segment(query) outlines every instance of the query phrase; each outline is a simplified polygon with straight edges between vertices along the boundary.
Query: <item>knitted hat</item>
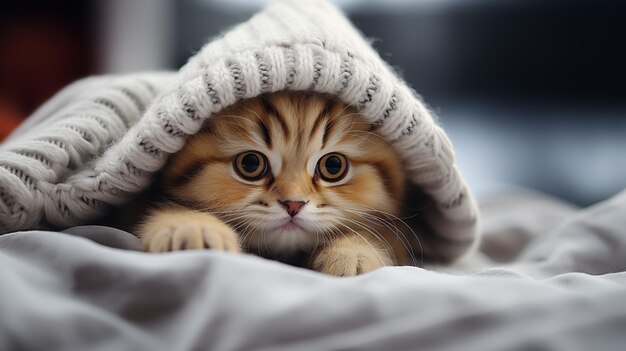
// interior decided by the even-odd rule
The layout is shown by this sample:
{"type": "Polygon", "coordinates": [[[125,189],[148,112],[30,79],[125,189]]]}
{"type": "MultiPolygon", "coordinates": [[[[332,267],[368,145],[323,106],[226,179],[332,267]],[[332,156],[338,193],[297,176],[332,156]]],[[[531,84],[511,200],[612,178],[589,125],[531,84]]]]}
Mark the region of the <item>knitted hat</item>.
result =
{"type": "Polygon", "coordinates": [[[133,194],[146,188],[169,155],[181,149],[187,137],[197,132],[208,117],[239,100],[281,90],[306,90],[331,94],[358,109],[397,150],[405,161],[407,176],[427,201],[418,209],[421,226],[417,232],[423,248],[438,258],[453,259],[472,246],[477,236],[477,207],[455,164],[452,147],[444,131],[438,126],[418,95],[403,82],[336,8],[323,0],[284,0],[272,4],[264,10],[205,46],[177,73],[153,73],[97,78],[76,83],[63,91],[42,108],[6,143],[0,147],[0,232],[38,227],[49,222],[60,227],[85,222],[104,213],[109,206],[123,204],[133,194]]]}

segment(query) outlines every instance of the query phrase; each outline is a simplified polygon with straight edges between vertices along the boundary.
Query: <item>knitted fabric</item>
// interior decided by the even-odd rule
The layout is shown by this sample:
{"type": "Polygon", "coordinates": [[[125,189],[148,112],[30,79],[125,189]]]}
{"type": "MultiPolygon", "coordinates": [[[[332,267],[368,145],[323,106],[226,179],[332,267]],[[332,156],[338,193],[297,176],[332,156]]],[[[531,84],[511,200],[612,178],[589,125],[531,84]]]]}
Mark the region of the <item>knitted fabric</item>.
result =
{"type": "Polygon", "coordinates": [[[286,0],[271,4],[266,9],[207,45],[176,73],[150,73],[98,78],[76,83],[63,91],[40,109],[0,150],[0,233],[48,225],[67,226],[86,222],[105,213],[110,206],[123,204],[133,194],[145,189],[169,156],[182,148],[187,137],[200,129],[207,118],[239,100],[281,90],[313,91],[331,94],[356,107],[398,151],[404,160],[408,179],[430,197],[432,203],[419,211],[427,225],[422,244],[432,248],[439,247],[440,257],[454,258],[476,242],[478,210],[455,164],[452,147],[444,131],[437,125],[417,94],[408,87],[379,56],[359,33],[335,7],[322,0],[286,0]]]}

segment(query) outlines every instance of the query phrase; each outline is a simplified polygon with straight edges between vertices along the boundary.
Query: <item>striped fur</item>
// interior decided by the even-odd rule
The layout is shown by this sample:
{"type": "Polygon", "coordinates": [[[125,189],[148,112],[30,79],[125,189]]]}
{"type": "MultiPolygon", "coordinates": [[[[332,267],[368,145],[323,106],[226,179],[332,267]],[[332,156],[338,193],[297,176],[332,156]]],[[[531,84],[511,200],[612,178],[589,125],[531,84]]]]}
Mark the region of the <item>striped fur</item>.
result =
{"type": "Polygon", "coordinates": [[[177,153],[164,169],[163,184],[168,194],[178,204],[184,203],[187,208],[166,206],[153,212],[140,230],[147,251],[155,251],[207,247],[215,223],[231,225],[230,239],[237,238],[243,250],[279,259],[309,258],[309,267],[336,275],[358,274],[387,264],[405,263],[408,256],[399,235],[385,226],[391,226],[384,216],[398,216],[405,182],[402,161],[387,140],[370,130],[370,124],[352,108],[323,94],[282,92],[242,101],[217,115],[177,153]],[[233,160],[238,154],[250,150],[258,151],[266,155],[270,165],[270,172],[259,181],[246,181],[233,170],[233,160]],[[317,161],[327,153],[339,153],[347,157],[349,164],[347,175],[336,183],[325,181],[316,172],[317,161]],[[284,222],[291,218],[279,202],[288,200],[307,202],[293,219],[297,226],[292,228],[284,222]],[[177,230],[197,220],[199,213],[207,218],[206,225],[194,235],[193,230],[187,229],[187,234],[175,234],[177,230]],[[198,240],[196,236],[204,236],[206,240],[198,240]],[[163,226],[174,228],[164,231],[163,226]],[[343,262],[342,257],[352,258],[343,262]]]}

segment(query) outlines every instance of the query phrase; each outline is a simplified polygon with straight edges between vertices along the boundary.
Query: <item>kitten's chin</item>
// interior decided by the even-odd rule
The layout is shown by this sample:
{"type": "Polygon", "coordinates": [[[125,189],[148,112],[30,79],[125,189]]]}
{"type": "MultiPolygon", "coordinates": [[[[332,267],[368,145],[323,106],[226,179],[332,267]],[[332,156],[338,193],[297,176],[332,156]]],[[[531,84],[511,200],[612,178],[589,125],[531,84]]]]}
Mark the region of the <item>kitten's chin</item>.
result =
{"type": "Polygon", "coordinates": [[[248,237],[244,244],[249,252],[262,252],[276,256],[287,256],[302,252],[312,252],[316,247],[322,243],[323,237],[313,232],[304,229],[307,228],[302,224],[292,222],[288,222],[283,224],[269,228],[261,228],[256,232],[248,237]]]}

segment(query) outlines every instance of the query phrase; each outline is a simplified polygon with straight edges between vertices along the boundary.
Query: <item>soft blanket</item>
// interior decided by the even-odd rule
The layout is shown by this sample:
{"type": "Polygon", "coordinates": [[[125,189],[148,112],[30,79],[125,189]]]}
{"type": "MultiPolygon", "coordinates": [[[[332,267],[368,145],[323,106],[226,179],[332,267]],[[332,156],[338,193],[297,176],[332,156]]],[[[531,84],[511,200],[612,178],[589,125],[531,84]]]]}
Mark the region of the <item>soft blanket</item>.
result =
{"type": "Polygon", "coordinates": [[[104,227],[77,227],[62,233],[34,231],[8,234],[0,237],[0,350],[8,350],[450,350],[477,351],[500,350],[626,350],[626,271],[626,192],[583,211],[532,193],[517,193],[484,200],[481,207],[485,217],[485,240],[480,254],[444,272],[437,268],[389,267],[354,278],[336,278],[252,256],[225,254],[208,250],[157,254],[140,253],[138,239],[127,233],[104,227]]]}

